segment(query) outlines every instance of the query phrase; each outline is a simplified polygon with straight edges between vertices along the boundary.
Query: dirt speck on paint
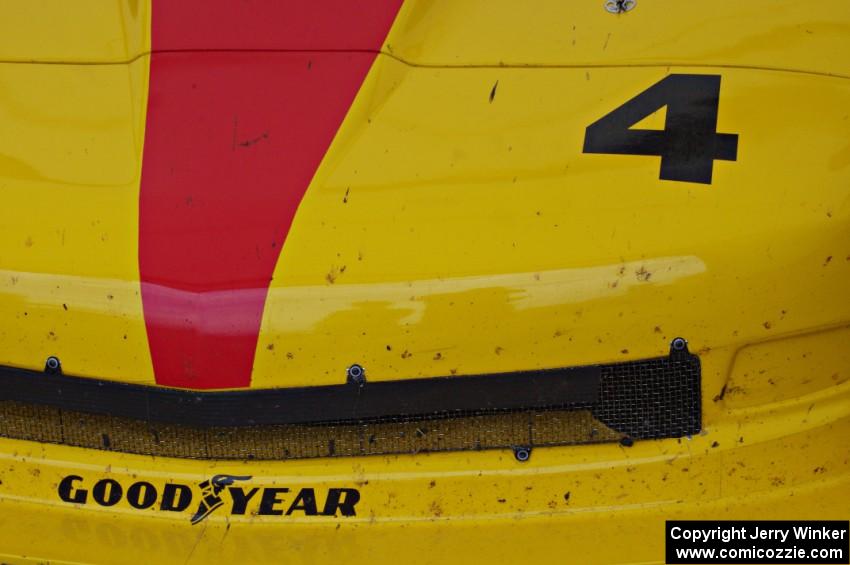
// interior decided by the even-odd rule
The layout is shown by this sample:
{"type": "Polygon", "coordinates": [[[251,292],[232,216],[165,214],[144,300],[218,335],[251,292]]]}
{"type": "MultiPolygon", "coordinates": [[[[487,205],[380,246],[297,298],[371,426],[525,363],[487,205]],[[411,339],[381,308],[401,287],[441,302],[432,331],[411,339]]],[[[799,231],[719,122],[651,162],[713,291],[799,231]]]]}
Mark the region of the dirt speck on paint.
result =
{"type": "Polygon", "coordinates": [[[346,269],[345,265],[340,267],[332,266],[328,272],[325,276],[325,279],[328,284],[334,284],[340,275],[344,273],[346,269]]]}
{"type": "Polygon", "coordinates": [[[644,282],[648,282],[653,274],[642,265],[638,270],[635,271],[635,275],[638,280],[644,282]]]}

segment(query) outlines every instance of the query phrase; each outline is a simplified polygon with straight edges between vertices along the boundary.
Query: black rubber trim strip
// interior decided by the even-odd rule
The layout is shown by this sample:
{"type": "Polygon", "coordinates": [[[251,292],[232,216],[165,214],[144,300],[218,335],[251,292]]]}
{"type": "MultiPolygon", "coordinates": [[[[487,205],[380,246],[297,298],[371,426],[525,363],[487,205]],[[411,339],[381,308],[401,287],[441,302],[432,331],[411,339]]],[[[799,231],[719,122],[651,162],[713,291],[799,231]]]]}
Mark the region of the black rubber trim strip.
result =
{"type": "Polygon", "coordinates": [[[332,422],[350,422],[473,411],[477,412],[539,408],[588,406],[597,399],[601,370],[598,366],[470,376],[423,378],[404,380],[292,388],[202,392],[74,377],[0,366],[0,399],[55,407],[67,410],[154,422],[205,427],[225,427],[332,422]]]}

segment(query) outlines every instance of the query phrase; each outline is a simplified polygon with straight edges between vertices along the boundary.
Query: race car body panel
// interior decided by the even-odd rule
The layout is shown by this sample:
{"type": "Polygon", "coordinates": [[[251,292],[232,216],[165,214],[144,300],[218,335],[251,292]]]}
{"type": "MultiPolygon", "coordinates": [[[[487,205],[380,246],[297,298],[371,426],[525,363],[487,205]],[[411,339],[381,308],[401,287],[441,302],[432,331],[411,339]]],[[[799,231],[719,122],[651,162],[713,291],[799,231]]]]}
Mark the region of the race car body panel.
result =
{"type": "Polygon", "coordinates": [[[270,462],[209,462],[153,458],[3,439],[2,504],[6,525],[0,532],[0,554],[7,561],[78,563],[232,563],[327,562],[342,558],[351,563],[419,563],[485,561],[506,564],[528,559],[554,563],[573,559],[585,562],[662,562],[665,519],[733,519],[846,520],[850,469],[844,441],[850,429],[847,411],[850,395],[846,384],[832,395],[816,395],[766,410],[728,410],[713,402],[708,433],[691,439],[639,442],[627,449],[616,444],[538,449],[527,463],[518,463],[509,451],[270,462]],[[206,506],[202,484],[218,476],[237,477],[212,498],[219,505],[206,506]],[[354,504],[348,516],[338,502],[354,504]],[[202,511],[212,509],[199,522],[191,522],[202,511]]]}
{"type": "MultiPolygon", "coordinates": [[[[387,3],[370,11],[373,30],[329,34],[328,44],[309,34],[248,34],[250,16],[265,26],[269,18],[229,13],[224,5],[203,11],[207,19],[218,13],[222,33],[176,32],[189,13],[170,5],[117,7],[116,22],[153,23],[128,64],[5,64],[6,104],[3,303],[8,319],[0,363],[40,369],[48,356],[60,357],[65,372],[79,376],[200,389],[293,386],[341,383],[347,366],[357,362],[378,380],[590,364],[661,355],[680,333],[699,349],[732,346],[840,324],[849,318],[847,301],[823,301],[846,288],[850,262],[846,261],[847,89],[839,59],[819,56],[836,23],[812,37],[807,62],[836,61],[828,70],[789,61],[786,73],[691,52],[691,35],[681,44],[693,66],[675,66],[675,74],[718,81],[715,135],[735,138],[735,160],[707,158],[711,184],[659,178],[659,157],[585,151],[587,127],[669,76],[669,64],[610,55],[604,44],[593,52],[577,38],[578,59],[561,59],[572,47],[533,33],[535,49],[517,44],[515,60],[475,55],[505,26],[506,8],[481,15],[406,3],[389,29],[397,4],[387,3]],[[481,40],[459,45],[454,29],[463,21],[479,21],[481,40]],[[815,280],[819,292],[799,293],[815,280]]],[[[654,7],[617,16],[589,6],[565,14],[530,13],[527,18],[570,19],[593,33],[629,34],[642,30],[654,7]]],[[[734,27],[738,34],[777,34],[798,3],[763,11],[764,22],[734,27]]],[[[640,127],[664,129],[664,94],[640,127]]],[[[319,26],[329,7],[292,12],[319,26]]]]}
{"type": "Polygon", "coordinates": [[[617,15],[608,13],[596,2],[565,3],[543,2],[523,11],[507,0],[482,3],[466,0],[448,3],[406,0],[399,10],[397,0],[380,0],[365,8],[338,1],[285,3],[262,2],[244,10],[231,2],[189,0],[180,3],[133,0],[81,0],[71,5],[61,0],[43,0],[39,2],[18,2],[4,12],[4,32],[0,40],[0,60],[10,62],[125,63],[154,51],[203,50],[340,50],[373,51],[375,39],[380,43],[380,51],[411,64],[423,66],[649,66],[688,65],[774,69],[850,76],[850,64],[843,55],[848,29],[845,4],[840,0],[821,1],[815,7],[797,0],[772,2],[724,3],[696,8],[671,2],[645,2],[631,12],[617,15]],[[351,28],[343,37],[332,32],[339,28],[318,25],[330,16],[351,28]],[[153,47],[159,33],[167,35],[169,41],[153,47]],[[152,29],[152,14],[160,20],[152,29]]]}
{"type": "Polygon", "coordinates": [[[44,370],[105,385],[131,384],[193,396],[344,385],[356,364],[369,384],[608,366],[672,357],[672,341],[684,337],[699,366],[698,432],[632,442],[538,447],[524,463],[510,449],[344,457],[339,438],[316,440],[323,448],[303,461],[282,450],[268,461],[216,455],[220,436],[201,429],[203,451],[177,457],[179,442],[147,420],[109,437],[97,428],[109,405],[87,420],[0,387],[0,555],[9,560],[91,563],[172,562],[388,561],[431,562],[561,560],[568,554],[592,562],[661,560],[665,518],[846,519],[850,469],[845,441],[850,415],[850,62],[850,9],[842,2],[759,1],[702,5],[640,0],[627,13],[609,13],[602,2],[543,2],[534,9],[507,2],[206,2],[205,1],[9,2],[0,12],[0,372],[44,370]],[[163,449],[130,449],[142,428],[163,449]]]}

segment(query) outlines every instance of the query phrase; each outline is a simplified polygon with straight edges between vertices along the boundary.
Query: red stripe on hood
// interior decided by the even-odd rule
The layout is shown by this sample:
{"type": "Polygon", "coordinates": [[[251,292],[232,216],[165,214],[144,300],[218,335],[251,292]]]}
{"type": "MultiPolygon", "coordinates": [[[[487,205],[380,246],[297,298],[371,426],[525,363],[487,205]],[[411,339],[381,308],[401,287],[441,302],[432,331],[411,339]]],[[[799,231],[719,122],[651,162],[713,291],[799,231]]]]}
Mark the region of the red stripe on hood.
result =
{"type": "Polygon", "coordinates": [[[379,50],[396,16],[402,0],[154,0],[151,35],[153,51],[173,50],[379,50]]]}
{"type": "Polygon", "coordinates": [[[178,2],[156,1],[153,7],[152,38],[154,51],[176,45],[216,49],[216,37],[229,38],[222,45],[230,49],[242,45],[240,33],[249,37],[251,28],[268,36],[276,21],[285,21],[284,29],[318,30],[328,44],[361,45],[368,36],[370,52],[347,53],[190,51],[152,54],[140,199],[139,256],[143,306],[156,383],[170,386],[203,389],[248,387],[265,299],[278,257],[301,199],[372,64],[401,2],[359,3],[337,0],[311,3],[265,2],[235,11],[240,2],[182,0],[178,2]],[[380,5],[380,16],[370,24],[383,26],[368,33],[336,15],[351,11],[354,5],[371,14],[380,5]],[[186,43],[182,35],[207,39],[186,43]],[[193,21],[203,22],[203,30],[193,28],[193,21]],[[190,16],[204,12],[204,17],[193,20],[190,16]]]}

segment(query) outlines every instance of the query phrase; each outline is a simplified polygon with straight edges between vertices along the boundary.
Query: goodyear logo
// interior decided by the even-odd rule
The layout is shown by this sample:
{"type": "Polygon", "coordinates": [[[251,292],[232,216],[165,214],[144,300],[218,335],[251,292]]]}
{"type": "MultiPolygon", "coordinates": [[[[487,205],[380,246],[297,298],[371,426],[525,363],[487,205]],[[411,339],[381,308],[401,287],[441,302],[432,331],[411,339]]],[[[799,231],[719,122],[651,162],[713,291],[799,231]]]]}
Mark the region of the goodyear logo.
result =
{"type": "Polygon", "coordinates": [[[308,516],[356,516],[355,506],[360,500],[359,490],[352,488],[301,488],[296,492],[284,487],[266,487],[250,486],[251,476],[219,474],[199,483],[194,489],[192,485],[179,483],[166,483],[160,491],[152,482],[138,481],[125,485],[112,478],[100,479],[89,486],[83,476],[69,475],[63,478],[58,485],[57,492],[60,499],[65,502],[79,504],[94,504],[104,507],[114,506],[123,499],[133,508],[140,510],[155,509],[168,512],[183,512],[192,507],[196,509],[190,519],[192,524],[197,524],[222,507],[231,515],[245,515],[250,507],[253,514],[271,516],[289,516],[294,514],[308,516]]]}

